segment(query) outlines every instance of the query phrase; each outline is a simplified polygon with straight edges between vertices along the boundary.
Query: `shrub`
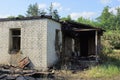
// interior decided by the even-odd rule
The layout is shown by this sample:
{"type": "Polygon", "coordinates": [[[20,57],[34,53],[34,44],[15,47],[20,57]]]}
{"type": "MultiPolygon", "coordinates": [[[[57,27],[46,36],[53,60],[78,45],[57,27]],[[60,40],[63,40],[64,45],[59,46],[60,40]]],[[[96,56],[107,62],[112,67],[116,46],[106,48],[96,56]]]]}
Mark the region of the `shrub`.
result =
{"type": "Polygon", "coordinates": [[[120,49],[120,31],[109,31],[105,32],[102,38],[102,42],[103,50],[102,48],[103,52],[104,53],[111,53],[113,49],[120,49]]]}
{"type": "Polygon", "coordinates": [[[112,53],[113,49],[113,46],[111,45],[109,40],[104,40],[103,38],[102,43],[102,53],[108,54],[106,53],[112,53]]]}

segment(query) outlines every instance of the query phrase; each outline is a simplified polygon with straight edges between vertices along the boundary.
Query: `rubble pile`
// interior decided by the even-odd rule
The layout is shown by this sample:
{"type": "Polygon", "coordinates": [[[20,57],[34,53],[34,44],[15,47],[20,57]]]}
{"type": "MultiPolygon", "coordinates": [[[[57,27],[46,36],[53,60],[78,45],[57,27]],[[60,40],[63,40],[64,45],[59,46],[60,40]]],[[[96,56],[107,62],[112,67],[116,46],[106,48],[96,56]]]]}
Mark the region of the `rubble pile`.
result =
{"type": "Polygon", "coordinates": [[[24,69],[17,67],[5,65],[4,66],[0,66],[0,80],[41,80],[43,77],[46,78],[44,77],[49,78],[47,77],[54,74],[51,72],[44,72],[30,69],[24,69]]]}

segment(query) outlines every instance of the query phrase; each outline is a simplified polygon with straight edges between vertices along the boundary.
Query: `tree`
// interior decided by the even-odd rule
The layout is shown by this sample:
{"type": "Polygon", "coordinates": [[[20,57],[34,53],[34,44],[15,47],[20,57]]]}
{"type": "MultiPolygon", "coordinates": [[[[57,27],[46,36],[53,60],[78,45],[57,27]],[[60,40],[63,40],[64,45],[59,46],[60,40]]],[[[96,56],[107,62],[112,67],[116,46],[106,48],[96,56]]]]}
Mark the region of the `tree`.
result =
{"type": "Polygon", "coordinates": [[[35,4],[31,5],[33,4],[30,4],[27,11],[27,15],[28,17],[33,16],[38,16],[45,15],[47,13],[43,10],[40,10],[38,4],[36,2],[35,4]]]}
{"type": "Polygon", "coordinates": [[[115,26],[115,22],[114,21],[115,21],[115,17],[113,13],[109,11],[110,7],[109,6],[104,7],[104,9],[103,9],[102,14],[98,17],[97,20],[101,24],[102,28],[106,29],[107,30],[115,29],[115,27],[114,27],[115,26]],[[114,26],[113,26],[114,25],[114,26]]]}
{"type": "Polygon", "coordinates": [[[99,27],[101,25],[97,22],[89,19],[86,19],[82,17],[81,17],[77,19],[77,22],[80,23],[91,25],[95,27],[99,27]]]}
{"type": "Polygon", "coordinates": [[[66,17],[61,18],[62,21],[74,21],[72,20],[70,15],[69,15],[66,17]]]}
{"type": "Polygon", "coordinates": [[[115,18],[116,25],[116,29],[119,30],[120,30],[120,8],[118,6],[117,10],[116,19],[115,18]]]}
{"type": "Polygon", "coordinates": [[[60,17],[57,10],[53,10],[52,18],[58,20],[59,20],[60,17]]]}
{"type": "Polygon", "coordinates": [[[49,11],[49,15],[51,15],[52,17],[53,13],[53,5],[52,2],[48,10],[49,11]]]}
{"type": "Polygon", "coordinates": [[[53,8],[53,5],[52,2],[48,10],[49,11],[49,15],[51,15],[53,19],[59,20],[60,18],[59,13],[58,15],[58,10],[53,8]]]}
{"type": "Polygon", "coordinates": [[[112,10],[111,12],[109,11],[110,7],[106,6],[103,10],[101,15],[97,18],[97,20],[101,25],[105,30],[106,28],[106,31],[103,36],[102,39],[103,39],[102,44],[103,42],[104,50],[105,50],[109,51],[110,47],[112,49],[120,49],[120,34],[119,36],[120,32],[120,8],[115,9],[117,10],[117,13],[115,14],[113,14],[112,10]]]}
{"type": "Polygon", "coordinates": [[[40,10],[39,16],[40,15],[46,15],[47,12],[43,11],[45,10],[40,10]]]}
{"type": "Polygon", "coordinates": [[[16,17],[20,18],[24,18],[24,16],[23,15],[19,15],[16,17]]]}
{"type": "MultiPolygon", "coordinates": [[[[46,12],[44,10],[40,9],[39,8],[38,4],[36,3],[32,5],[31,3],[28,8],[26,16],[27,14],[28,17],[33,16],[37,16],[46,15],[46,12]]],[[[50,17],[51,15],[53,19],[59,20],[60,16],[59,17],[58,10],[57,9],[53,9],[53,7],[52,2],[48,10],[50,17]]]]}
{"type": "Polygon", "coordinates": [[[9,19],[17,18],[15,16],[8,16],[9,19]]]}

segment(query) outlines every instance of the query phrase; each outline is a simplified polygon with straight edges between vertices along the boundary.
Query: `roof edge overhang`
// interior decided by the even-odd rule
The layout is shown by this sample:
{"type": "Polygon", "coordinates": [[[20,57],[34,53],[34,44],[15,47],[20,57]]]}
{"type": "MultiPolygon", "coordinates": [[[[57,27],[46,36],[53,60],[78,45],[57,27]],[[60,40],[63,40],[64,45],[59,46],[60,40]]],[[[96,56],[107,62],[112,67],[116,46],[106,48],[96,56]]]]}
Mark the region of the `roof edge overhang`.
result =
{"type": "Polygon", "coordinates": [[[83,32],[94,31],[98,31],[98,33],[102,35],[105,30],[101,29],[103,28],[99,28],[89,25],[85,24],[72,21],[65,21],[63,22],[62,23],[62,30],[64,31],[75,32],[80,33],[78,32],[83,32]]]}
{"type": "Polygon", "coordinates": [[[20,17],[10,18],[0,18],[0,22],[7,21],[18,21],[27,20],[31,20],[44,19],[50,19],[56,22],[57,22],[61,23],[57,20],[52,18],[52,16],[48,15],[40,15],[42,16],[38,16],[26,17],[18,18],[20,17]]]}

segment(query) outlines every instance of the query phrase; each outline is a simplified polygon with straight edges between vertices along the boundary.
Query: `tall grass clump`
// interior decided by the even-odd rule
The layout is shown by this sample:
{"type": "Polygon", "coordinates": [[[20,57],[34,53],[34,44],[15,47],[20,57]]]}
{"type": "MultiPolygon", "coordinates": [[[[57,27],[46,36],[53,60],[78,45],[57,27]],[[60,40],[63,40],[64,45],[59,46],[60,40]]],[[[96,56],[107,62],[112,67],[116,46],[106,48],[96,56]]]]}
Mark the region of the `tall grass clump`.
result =
{"type": "Polygon", "coordinates": [[[89,70],[88,69],[87,75],[90,77],[94,78],[107,77],[111,77],[119,73],[119,71],[120,71],[118,67],[113,65],[103,65],[99,66],[93,67],[89,70]]]}

